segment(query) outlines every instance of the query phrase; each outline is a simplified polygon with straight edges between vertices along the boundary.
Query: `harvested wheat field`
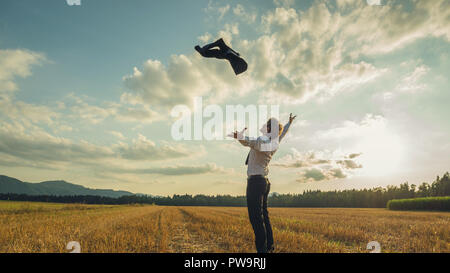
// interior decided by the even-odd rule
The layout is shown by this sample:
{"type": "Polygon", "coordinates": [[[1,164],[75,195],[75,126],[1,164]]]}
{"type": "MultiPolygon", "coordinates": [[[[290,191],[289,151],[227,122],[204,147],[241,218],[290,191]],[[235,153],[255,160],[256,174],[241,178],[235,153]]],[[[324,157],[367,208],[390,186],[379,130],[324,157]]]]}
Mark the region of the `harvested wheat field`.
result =
{"type": "MultiPolygon", "coordinates": [[[[0,252],[69,252],[65,247],[70,240],[80,242],[82,252],[255,252],[251,227],[247,217],[246,208],[222,207],[170,207],[143,205],[82,205],[0,201],[0,252]]],[[[450,213],[440,212],[419,212],[391,211],[384,209],[315,208],[269,208],[276,245],[276,252],[369,252],[366,248],[368,242],[375,241],[380,243],[382,252],[450,252],[450,213]]]]}

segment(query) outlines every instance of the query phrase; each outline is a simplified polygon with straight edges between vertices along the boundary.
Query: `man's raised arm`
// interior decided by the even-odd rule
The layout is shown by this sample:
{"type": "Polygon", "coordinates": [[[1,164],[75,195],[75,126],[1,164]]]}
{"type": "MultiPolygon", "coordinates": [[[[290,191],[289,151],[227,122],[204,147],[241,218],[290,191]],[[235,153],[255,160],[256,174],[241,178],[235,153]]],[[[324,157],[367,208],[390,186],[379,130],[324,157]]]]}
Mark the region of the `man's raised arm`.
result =
{"type": "Polygon", "coordinates": [[[287,133],[289,129],[289,128],[293,121],[296,117],[297,116],[292,116],[292,114],[291,112],[288,123],[283,127],[283,131],[280,136],[279,139],[279,141],[281,141],[287,133]]]}

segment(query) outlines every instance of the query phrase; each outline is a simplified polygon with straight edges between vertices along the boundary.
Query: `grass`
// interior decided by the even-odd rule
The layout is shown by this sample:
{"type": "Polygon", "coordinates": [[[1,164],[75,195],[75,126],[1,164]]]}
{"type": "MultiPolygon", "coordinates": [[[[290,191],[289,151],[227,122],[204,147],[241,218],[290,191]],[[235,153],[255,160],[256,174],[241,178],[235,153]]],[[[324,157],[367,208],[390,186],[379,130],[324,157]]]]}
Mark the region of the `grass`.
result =
{"type": "Polygon", "coordinates": [[[387,208],[393,210],[427,210],[446,211],[450,211],[450,197],[428,197],[424,198],[400,199],[390,200],[387,204],[387,208]]]}
{"type": "MultiPolygon", "coordinates": [[[[255,252],[252,230],[248,218],[246,208],[212,207],[179,207],[118,205],[76,205],[0,201],[0,252],[69,252],[65,248],[68,241],[76,241],[80,243],[82,252],[251,252],[255,252]]],[[[427,212],[393,211],[383,209],[319,208],[269,208],[273,227],[277,252],[368,252],[366,248],[368,241],[379,241],[382,252],[450,252],[450,212],[427,212]]]]}
{"type": "Polygon", "coordinates": [[[65,204],[55,203],[33,202],[7,201],[0,201],[0,214],[15,214],[32,213],[61,210],[83,210],[99,208],[110,208],[114,206],[105,206],[78,204],[65,204]]]}

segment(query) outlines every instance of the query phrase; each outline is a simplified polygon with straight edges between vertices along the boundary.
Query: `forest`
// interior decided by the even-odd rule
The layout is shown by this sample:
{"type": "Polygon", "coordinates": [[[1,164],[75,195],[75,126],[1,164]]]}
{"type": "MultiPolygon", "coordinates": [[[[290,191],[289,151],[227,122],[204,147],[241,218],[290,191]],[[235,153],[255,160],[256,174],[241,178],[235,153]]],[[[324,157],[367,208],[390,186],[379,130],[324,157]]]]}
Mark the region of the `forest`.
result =
{"type": "MultiPolygon", "coordinates": [[[[398,186],[388,186],[385,188],[380,187],[371,189],[332,191],[306,191],[300,194],[280,194],[274,193],[269,196],[268,204],[272,207],[337,207],[360,208],[385,208],[388,201],[396,199],[407,199],[425,197],[429,197],[450,196],[450,176],[447,171],[442,177],[437,176],[436,180],[430,184],[425,182],[418,186],[406,182],[398,186]]],[[[246,206],[246,196],[219,195],[176,195],[163,197],[143,195],[136,195],[122,196],[117,198],[88,195],[62,196],[52,195],[35,195],[15,194],[10,193],[6,194],[0,194],[0,200],[23,201],[31,201],[63,203],[106,204],[150,204],[166,206],[246,206]]]]}

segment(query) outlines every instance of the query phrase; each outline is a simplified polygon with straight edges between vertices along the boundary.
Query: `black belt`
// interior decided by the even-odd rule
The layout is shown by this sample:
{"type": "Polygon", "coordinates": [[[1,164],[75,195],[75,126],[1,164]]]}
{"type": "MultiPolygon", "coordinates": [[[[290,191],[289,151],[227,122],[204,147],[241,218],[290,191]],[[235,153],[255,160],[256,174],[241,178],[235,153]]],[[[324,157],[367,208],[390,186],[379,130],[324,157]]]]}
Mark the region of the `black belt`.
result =
{"type": "Polygon", "coordinates": [[[249,176],[247,180],[251,180],[253,177],[253,179],[258,178],[262,178],[267,180],[267,176],[261,175],[252,175],[250,176],[249,176]]]}

